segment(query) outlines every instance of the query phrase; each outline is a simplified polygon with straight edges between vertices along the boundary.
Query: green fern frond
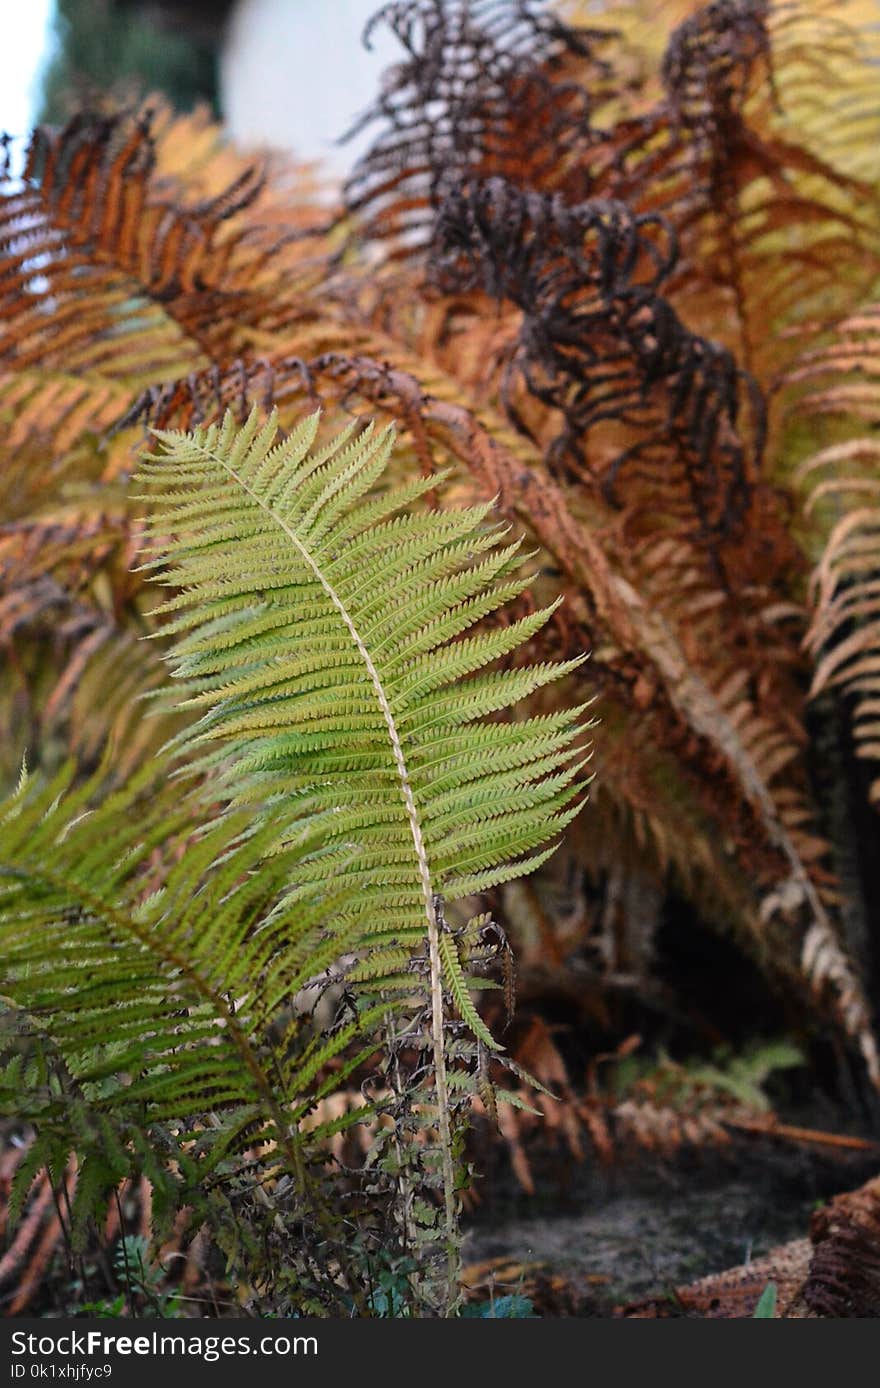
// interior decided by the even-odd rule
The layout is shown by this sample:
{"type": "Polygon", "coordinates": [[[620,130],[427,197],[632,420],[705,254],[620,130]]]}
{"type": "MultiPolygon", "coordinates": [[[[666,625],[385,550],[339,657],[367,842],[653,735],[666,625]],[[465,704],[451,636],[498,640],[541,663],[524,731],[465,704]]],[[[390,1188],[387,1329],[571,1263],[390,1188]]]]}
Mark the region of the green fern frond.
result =
{"type": "Polygon", "coordinates": [[[7,1029],[15,1020],[17,1033],[39,1036],[65,1072],[58,1103],[63,1108],[74,1092],[109,1112],[137,1111],[140,1125],[192,1115],[215,1105],[251,1105],[262,1114],[262,1137],[282,1144],[289,1141],[289,1120],[282,1115],[275,1093],[300,1092],[304,1079],[286,1057],[263,1055],[278,997],[295,993],[302,970],[297,957],[306,949],[314,959],[329,925],[320,911],[288,903],[286,887],[296,867],[294,850],[267,856],[272,831],[266,826],[255,831],[243,816],[230,817],[187,842],[186,853],[167,863],[164,891],[148,894],[149,858],[157,842],[171,842],[190,826],[187,816],[146,776],[89,807],[101,788],[93,782],[63,796],[63,778],[17,801],[3,817],[0,889],[7,1029]]]}
{"type": "MultiPolygon", "coordinates": [[[[149,535],[160,577],[177,591],[160,609],[174,618],[173,672],[184,684],[183,702],[209,710],[183,733],[174,748],[234,805],[272,802],[280,842],[296,839],[306,822],[321,818],[320,848],[300,868],[298,890],[322,888],[331,860],[334,892],[352,897],[346,915],[360,919],[361,947],[387,949],[391,969],[438,934],[432,899],[525,863],[530,852],[560,832],[577,809],[578,757],[572,749],[581,709],[541,719],[498,722],[484,720],[576,668],[580,661],[481,673],[535,635],[552,608],[493,630],[471,629],[524,588],[526,580],[513,577],[519,545],[497,546],[502,530],[487,524],[487,505],[450,513],[401,513],[433,480],[386,491],[364,508],[362,498],[382,477],[393,441],[392,431],[352,430],[316,449],[317,413],[279,442],[275,414],[263,423],[255,410],[242,429],[232,420],[190,434],[162,433],[142,475],[150,508],[149,535]]],[[[460,984],[449,956],[444,982],[454,993],[460,984]]],[[[359,970],[381,990],[382,975],[363,963],[359,970]]]]}
{"type": "Polygon", "coordinates": [[[148,459],[144,477],[151,506],[149,548],[172,556],[157,560],[161,579],[178,591],[161,609],[172,616],[177,645],[171,663],[191,702],[209,709],[175,744],[232,804],[270,803],[279,843],[300,841],[317,820],[321,839],[298,865],[297,901],[322,893],[329,877],[359,963],[358,980],[385,998],[411,991],[403,960],[426,955],[450,1290],[453,1296],[456,1192],[444,1026],[447,994],[481,1046],[495,1045],[472,1004],[455,945],[444,936],[436,901],[526,869],[532,851],[560,832],[579,808],[572,744],[578,730],[576,713],[558,720],[551,733],[539,719],[486,723],[486,717],[574,670],[581,660],[517,671],[480,673],[532,637],[548,619],[552,608],[486,631],[472,628],[526,586],[513,578],[518,545],[498,546],[502,531],[486,525],[488,506],[425,517],[401,512],[420,489],[389,489],[364,523],[358,504],[381,480],[393,442],[392,431],[352,430],[316,449],[317,413],[279,443],[275,413],[262,425],[256,409],[240,430],[232,418],[192,433],[157,433],[161,451],[148,459]]]}

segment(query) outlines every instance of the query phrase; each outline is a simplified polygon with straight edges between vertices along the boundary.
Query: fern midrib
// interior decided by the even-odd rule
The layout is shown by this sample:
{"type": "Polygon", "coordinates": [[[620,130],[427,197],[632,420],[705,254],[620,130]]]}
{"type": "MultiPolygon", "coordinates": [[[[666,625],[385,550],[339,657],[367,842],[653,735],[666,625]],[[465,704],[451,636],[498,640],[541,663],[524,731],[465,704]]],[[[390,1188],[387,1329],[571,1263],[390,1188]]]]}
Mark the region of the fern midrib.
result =
{"type": "Polygon", "coordinates": [[[434,891],[426,848],[399,731],[381,679],[368,649],[343,601],[314,556],[295,531],[247,482],[230,463],[214,450],[206,449],[207,454],[284,534],[301,557],[339,614],[367,671],[387,730],[414,848],[418,874],[424,902],[430,968],[431,1024],[439,1130],[443,1164],[444,1214],[450,1261],[450,1282],[455,1276],[451,1261],[455,1227],[455,1179],[452,1155],[452,1137],[449,1116],[449,1098],[444,1046],[443,974],[440,947],[440,933],[434,902],[434,891]]]}

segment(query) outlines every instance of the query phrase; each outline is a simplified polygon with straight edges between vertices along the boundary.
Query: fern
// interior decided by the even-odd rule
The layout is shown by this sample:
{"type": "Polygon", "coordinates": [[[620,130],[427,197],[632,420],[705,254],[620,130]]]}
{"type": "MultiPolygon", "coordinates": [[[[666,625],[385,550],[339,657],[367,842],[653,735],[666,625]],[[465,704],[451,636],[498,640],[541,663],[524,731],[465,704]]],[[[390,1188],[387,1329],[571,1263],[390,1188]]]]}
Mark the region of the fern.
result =
{"type": "MultiPolygon", "coordinates": [[[[375,493],[392,447],[391,432],[351,431],[316,449],[317,414],[278,442],[274,415],[262,425],[255,412],[246,425],[159,435],[161,451],[148,459],[142,476],[150,503],[150,564],[175,592],[162,607],[185,706],[207,710],[124,788],[102,796],[102,775],[71,789],[69,771],[42,788],[24,784],[4,807],[0,870],[7,1023],[16,1035],[2,1090],[6,1110],[17,1112],[26,1086],[38,1132],[34,1160],[60,1172],[70,1149],[80,1153],[78,1229],[135,1162],[148,1160],[162,1202],[205,1210],[204,1193],[253,1150],[265,1153],[308,1195],[312,1152],[325,1133],[301,1129],[314,1104],[379,1044],[430,1045],[447,1263],[446,1305],[454,1300],[458,1176],[447,1037],[450,999],[480,1045],[495,1045],[470,1002],[461,953],[440,904],[527,869],[578,810],[578,710],[523,720],[499,720],[511,703],[573,670],[579,661],[500,671],[487,668],[541,628],[547,611],[486,631],[476,624],[522,588],[516,544],[499,545],[499,528],[486,525],[487,506],[452,512],[402,513],[435,479],[375,493]],[[277,1028],[286,1004],[320,980],[346,976],[347,1005],[329,1027],[309,1035],[296,1015],[277,1028]],[[173,765],[195,781],[188,797],[173,783],[155,792],[173,765]]],[[[422,1163],[428,1190],[433,1179],[429,1153],[422,1163]]]]}
{"type": "Polygon", "coordinates": [[[445,983],[477,1037],[485,1042],[485,1029],[469,1003],[455,946],[441,937],[438,893],[460,898],[534,865],[543,855],[525,856],[570,820],[578,758],[570,743],[578,711],[536,722],[482,723],[481,719],[577,667],[579,660],[520,671],[480,673],[540,629],[548,610],[488,633],[464,636],[478,619],[526,586],[511,577],[518,546],[494,547],[497,531],[482,528],[489,506],[429,518],[399,514],[431,481],[393,490],[364,509],[355,505],[384,470],[392,435],[344,436],[313,452],[319,416],[310,416],[287,440],[275,445],[276,416],[262,426],[255,411],[239,432],[231,420],[187,436],[159,433],[165,452],[154,456],[146,477],[160,513],[152,528],[155,543],[169,527],[176,533],[175,562],[165,576],[183,591],[166,603],[178,641],[175,674],[187,682],[191,703],[210,709],[182,738],[198,769],[217,765],[212,743],[223,743],[217,782],[235,805],[263,799],[295,814],[280,839],[301,843],[320,831],[319,844],[298,867],[295,896],[307,900],[332,875],[338,923],[347,947],[359,955],[381,948],[386,972],[370,980],[377,995],[389,992],[420,950],[426,955],[447,1241],[454,1246],[455,1188],[443,1024],[445,983]]]}
{"type": "MultiPolygon", "coordinates": [[[[309,956],[320,944],[323,920],[289,901],[285,883],[294,868],[292,852],[265,856],[271,831],[253,832],[243,814],[207,828],[166,869],[162,888],[150,892],[149,860],[156,847],[176,842],[189,824],[167,791],[159,794],[152,770],[95,803],[102,787],[94,779],[71,791],[69,769],[42,788],[26,784],[4,806],[2,826],[2,916],[6,1031],[41,1043],[9,1060],[3,1079],[3,1107],[9,1113],[20,1113],[24,1086],[42,1157],[57,1170],[74,1146],[83,1157],[78,1186],[102,1173],[107,1191],[131,1168],[125,1145],[161,1124],[191,1123],[212,1108],[223,1114],[199,1154],[199,1180],[204,1182],[221,1159],[262,1142],[278,1143],[297,1167],[295,1117],[311,1105],[303,1059],[266,1051],[276,990],[296,991],[308,977],[309,956]]],[[[341,1029],[325,1044],[325,1060],[342,1049],[348,1040],[341,1029]]],[[[177,1159],[195,1170],[184,1154],[192,1133],[177,1133],[177,1159]]]]}
{"type": "Polygon", "coordinates": [[[513,577],[519,546],[498,547],[499,529],[484,526],[489,505],[438,515],[398,514],[435,484],[431,478],[388,492],[366,506],[356,504],[383,471],[393,435],[346,432],[327,447],[310,452],[319,424],[315,414],[278,445],[274,416],[260,429],[256,410],[241,431],[231,421],[186,435],[159,432],[164,452],[153,456],[145,474],[153,504],[152,543],[162,548],[167,530],[174,531],[173,564],[160,561],[163,579],[180,589],[160,610],[174,615],[174,675],[186,682],[187,704],[210,709],[177,740],[194,769],[216,768],[215,782],[235,806],[268,798],[295,814],[279,840],[294,840],[320,822],[320,848],[311,873],[302,872],[296,890],[303,896],[325,881],[329,854],[340,892],[352,892],[351,920],[360,920],[371,945],[396,943],[402,963],[418,943],[439,935],[434,895],[457,897],[483,889],[536,861],[525,856],[569,822],[580,757],[571,740],[583,708],[524,722],[486,722],[486,718],[577,668],[583,658],[499,673],[485,668],[529,639],[548,620],[552,607],[499,629],[464,637],[480,618],[525,588],[527,580],[513,577]]]}

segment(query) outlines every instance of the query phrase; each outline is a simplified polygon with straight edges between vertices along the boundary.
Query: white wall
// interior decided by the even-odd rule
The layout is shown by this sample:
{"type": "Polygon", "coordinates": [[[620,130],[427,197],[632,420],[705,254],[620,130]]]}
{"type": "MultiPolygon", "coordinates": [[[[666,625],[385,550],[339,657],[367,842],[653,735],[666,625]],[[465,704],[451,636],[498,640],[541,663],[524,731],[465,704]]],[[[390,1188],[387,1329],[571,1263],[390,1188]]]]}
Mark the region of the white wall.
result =
{"type": "Polygon", "coordinates": [[[364,139],[339,149],[332,144],[370,102],[379,88],[382,69],[402,52],[385,30],[378,31],[372,53],[361,46],[361,34],[366,21],[379,7],[380,0],[241,0],[232,19],[221,66],[221,93],[226,120],[232,137],[244,145],[268,144],[291,150],[299,159],[322,159],[329,173],[340,178],[350,167],[358,149],[364,149],[364,139]]]}

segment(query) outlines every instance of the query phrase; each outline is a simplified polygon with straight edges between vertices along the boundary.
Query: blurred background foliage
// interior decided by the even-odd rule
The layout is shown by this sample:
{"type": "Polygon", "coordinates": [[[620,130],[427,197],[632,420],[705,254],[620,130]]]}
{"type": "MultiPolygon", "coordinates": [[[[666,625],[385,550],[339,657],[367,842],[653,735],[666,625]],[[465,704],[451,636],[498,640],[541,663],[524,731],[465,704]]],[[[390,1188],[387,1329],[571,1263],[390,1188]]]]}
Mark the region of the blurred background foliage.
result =
{"type": "Polygon", "coordinates": [[[51,122],[65,119],[77,108],[113,101],[117,103],[141,99],[150,92],[162,92],[177,110],[186,111],[205,101],[219,115],[217,53],[225,7],[224,3],[167,7],[124,0],[56,0],[54,53],[44,74],[40,118],[51,122]]]}

